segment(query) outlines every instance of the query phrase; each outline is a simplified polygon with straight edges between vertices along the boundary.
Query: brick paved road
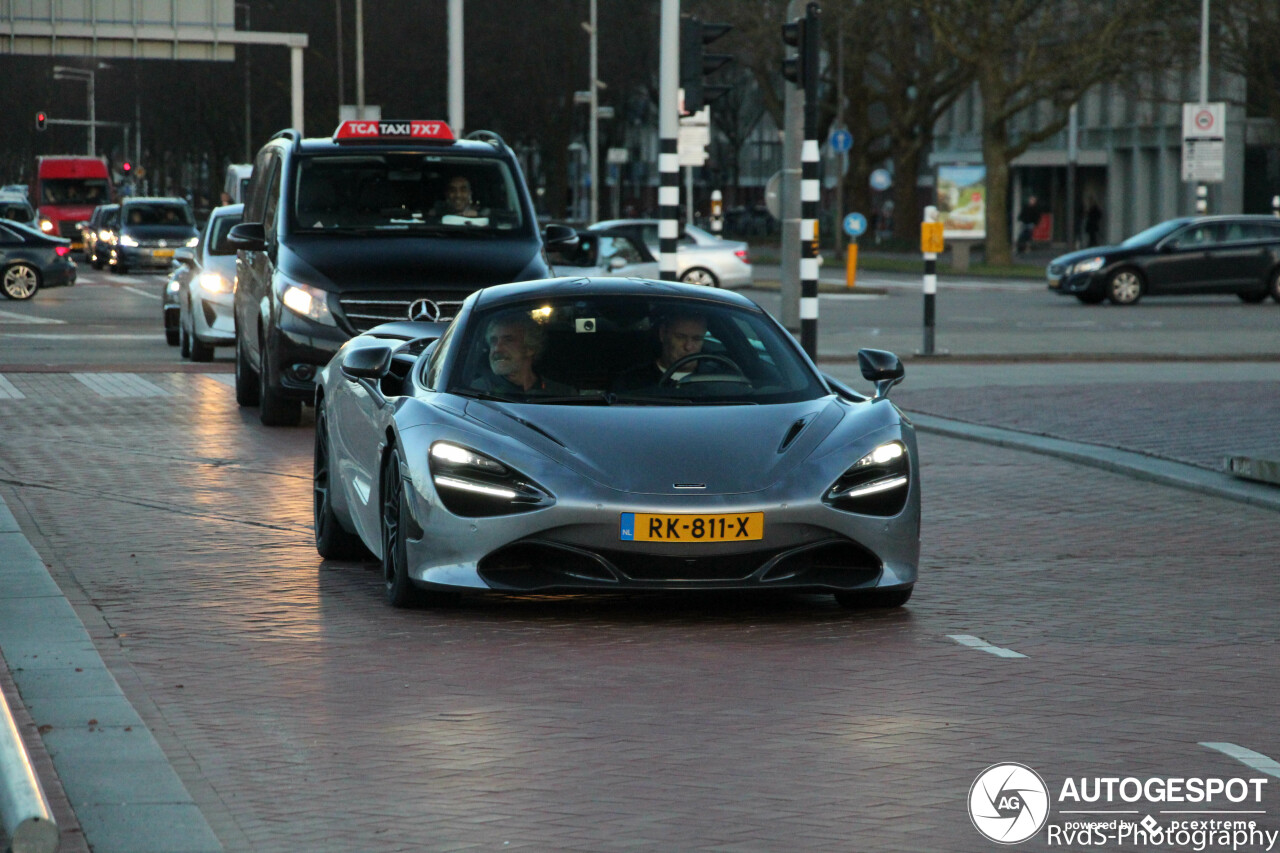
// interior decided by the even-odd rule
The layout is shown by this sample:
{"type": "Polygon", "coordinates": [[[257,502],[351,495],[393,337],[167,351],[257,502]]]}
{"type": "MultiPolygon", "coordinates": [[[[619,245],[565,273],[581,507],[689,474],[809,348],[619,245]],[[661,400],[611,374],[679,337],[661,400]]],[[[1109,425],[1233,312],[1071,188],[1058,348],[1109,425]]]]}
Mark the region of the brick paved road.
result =
{"type": "Polygon", "coordinates": [[[486,598],[443,610],[400,612],[385,607],[372,566],[320,562],[309,539],[310,430],[266,430],[236,408],[226,382],[199,375],[147,374],[163,395],[108,398],[67,374],[9,374],[22,396],[0,400],[0,492],[88,627],[104,657],[228,851],[554,850],[989,851],[969,823],[963,804],[976,773],[997,760],[1025,761],[1056,787],[1066,775],[1259,775],[1197,742],[1226,740],[1277,757],[1276,562],[1280,537],[1273,513],[1023,453],[930,436],[921,438],[925,500],[922,582],[909,608],[884,615],[848,614],[817,595],[771,601],[734,596],[486,598]],[[958,644],[950,634],[970,634],[1028,657],[1005,660],[958,644]]]}

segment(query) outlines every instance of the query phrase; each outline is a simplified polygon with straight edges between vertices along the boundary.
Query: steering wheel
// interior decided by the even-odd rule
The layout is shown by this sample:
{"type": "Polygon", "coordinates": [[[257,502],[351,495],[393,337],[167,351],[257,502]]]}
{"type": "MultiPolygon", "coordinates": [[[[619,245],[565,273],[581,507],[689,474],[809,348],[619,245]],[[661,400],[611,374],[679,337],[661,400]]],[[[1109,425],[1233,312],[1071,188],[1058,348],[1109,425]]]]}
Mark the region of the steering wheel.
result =
{"type": "Polygon", "coordinates": [[[711,353],[694,353],[678,359],[665,370],[658,383],[659,387],[678,387],[687,382],[701,382],[718,381],[731,382],[748,385],[752,384],[739,367],[732,360],[725,356],[711,353]],[[706,360],[718,362],[731,370],[732,374],[712,374],[702,375],[690,373],[679,379],[674,379],[674,375],[681,367],[699,360],[706,360]]]}

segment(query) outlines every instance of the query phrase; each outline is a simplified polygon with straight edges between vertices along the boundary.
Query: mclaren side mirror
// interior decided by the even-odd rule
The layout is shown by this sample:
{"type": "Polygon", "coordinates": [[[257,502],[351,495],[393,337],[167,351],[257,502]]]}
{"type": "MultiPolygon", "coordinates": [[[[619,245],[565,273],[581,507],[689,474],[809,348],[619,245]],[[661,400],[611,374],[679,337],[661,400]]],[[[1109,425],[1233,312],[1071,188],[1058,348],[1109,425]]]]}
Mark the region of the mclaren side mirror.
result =
{"type": "Polygon", "coordinates": [[[543,234],[545,248],[549,251],[561,251],[571,249],[577,246],[579,238],[576,229],[562,224],[552,223],[545,226],[543,234]]]}
{"type": "Polygon", "coordinates": [[[264,225],[260,223],[246,223],[242,222],[231,229],[227,234],[226,243],[234,248],[247,251],[263,251],[266,247],[266,237],[264,225]]]}
{"type": "Polygon", "coordinates": [[[874,349],[861,349],[858,353],[859,366],[863,377],[874,384],[876,392],[874,399],[886,398],[891,388],[902,381],[905,375],[905,369],[898,357],[890,352],[874,349]]]}
{"type": "Polygon", "coordinates": [[[380,381],[389,371],[393,352],[391,348],[386,346],[371,346],[350,350],[343,357],[341,367],[342,372],[349,380],[356,381],[362,379],[380,381]]]}

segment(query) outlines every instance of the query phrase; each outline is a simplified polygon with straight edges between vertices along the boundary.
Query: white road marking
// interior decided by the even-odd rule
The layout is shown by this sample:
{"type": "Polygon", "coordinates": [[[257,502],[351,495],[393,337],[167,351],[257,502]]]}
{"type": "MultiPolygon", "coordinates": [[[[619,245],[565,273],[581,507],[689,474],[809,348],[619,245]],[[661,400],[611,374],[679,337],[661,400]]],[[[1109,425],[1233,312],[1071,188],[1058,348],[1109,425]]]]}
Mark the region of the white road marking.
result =
{"type": "Polygon", "coordinates": [[[1004,658],[1023,658],[1027,656],[1012,650],[992,645],[975,635],[946,635],[951,639],[962,645],[973,648],[1004,658]]]}
{"type": "Polygon", "coordinates": [[[141,290],[131,286],[125,285],[119,288],[148,298],[162,299],[162,295],[141,290]]]}
{"type": "Polygon", "coordinates": [[[0,323],[7,324],[11,323],[18,324],[66,324],[67,321],[26,315],[8,311],[0,310],[0,323]]]}
{"type": "Polygon", "coordinates": [[[1218,751],[1243,763],[1251,768],[1280,779],[1280,763],[1265,755],[1235,744],[1227,742],[1199,742],[1201,746],[1218,751]]]}
{"type": "Polygon", "coordinates": [[[2,375],[0,375],[0,399],[24,399],[25,395],[19,390],[8,380],[2,375]]]}
{"type": "Polygon", "coordinates": [[[888,298],[885,294],[841,293],[819,293],[820,299],[839,301],[880,300],[888,298]]]}
{"type": "Polygon", "coordinates": [[[73,377],[102,397],[114,398],[168,396],[169,392],[131,373],[72,373],[73,377]]]}

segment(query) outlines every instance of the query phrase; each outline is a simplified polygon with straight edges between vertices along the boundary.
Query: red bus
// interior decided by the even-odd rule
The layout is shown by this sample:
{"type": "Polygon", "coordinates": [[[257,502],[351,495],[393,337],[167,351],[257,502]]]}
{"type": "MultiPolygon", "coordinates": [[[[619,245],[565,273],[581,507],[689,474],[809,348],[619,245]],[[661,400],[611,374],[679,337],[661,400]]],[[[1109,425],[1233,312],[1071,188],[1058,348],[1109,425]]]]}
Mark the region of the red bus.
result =
{"type": "Polygon", "coordinates": [[[78,223],[89,219],[95,206],[112,202],[112,194],[107,159],[98,157],[80,156],[42,156],[37,158],[35,192],[31,202],[37,206],[40,229],[45,232],[72,240],[72,249],[82,249],[82,239],[78,223]]]}

